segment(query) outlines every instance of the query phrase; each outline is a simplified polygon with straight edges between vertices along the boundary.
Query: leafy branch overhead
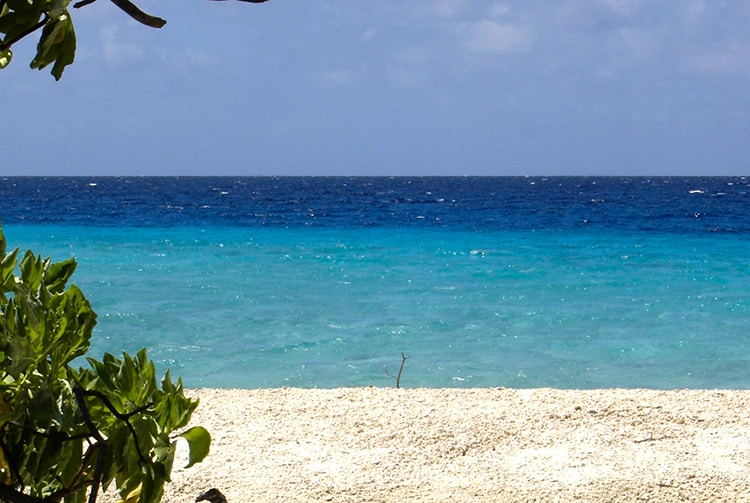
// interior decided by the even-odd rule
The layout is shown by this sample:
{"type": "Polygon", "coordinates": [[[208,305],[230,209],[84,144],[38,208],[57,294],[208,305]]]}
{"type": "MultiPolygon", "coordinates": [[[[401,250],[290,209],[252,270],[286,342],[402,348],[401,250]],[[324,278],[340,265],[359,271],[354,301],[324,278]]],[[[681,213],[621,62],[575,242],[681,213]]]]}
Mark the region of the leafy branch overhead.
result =
{"type": "MultiPolygon", "coordinates": [[[[14,44],[38,30],[42,30],[37,46],[37,52],[30,66],[40,70],[53,63],[52,74],[56,80],[60,79],[65,67],[73,63],[76,49],[76,36],[68,7],[71,0],[0,0],[0,69],[7,67],[11,62],[13,55],[12,48],[14,44]]],[[[129,0],[109,0],[135,20],[149,27],[160,28],[166,24],[166,20],[146,13],[129,0]]],[[[93,3],[97,0],[80,0],[72,5],[77,9],[93,3]]],[[[238,0],[250,3],[263,3],[268,0],[238,0]]]]}

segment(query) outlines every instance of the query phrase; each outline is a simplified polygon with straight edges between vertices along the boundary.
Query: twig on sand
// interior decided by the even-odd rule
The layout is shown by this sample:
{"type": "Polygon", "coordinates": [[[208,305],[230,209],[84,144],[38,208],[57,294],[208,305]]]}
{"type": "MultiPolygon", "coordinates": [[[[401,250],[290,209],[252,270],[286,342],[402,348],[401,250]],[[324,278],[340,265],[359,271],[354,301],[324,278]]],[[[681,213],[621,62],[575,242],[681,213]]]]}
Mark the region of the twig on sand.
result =
{"type": "Polygon", "coordinates": [[[632,441],[637,444],[640,443],[649,442],[653,442],[663,440],[669,438],[668,436],[654,437],[652,432],[649,437],[641,439],[636,440],[632,441]]]}
{"type": "Polygon", "coordinates": [[[396,380],[396,388],[400,388],[400,381],[403,370],[407,359],[411,358],[411,355],[407,356],[403,353],[401,353],[402,359],[399,370],[396,376],[392,375],[388,370],[386,366],[385,370],[386,374],[396,380]]]}

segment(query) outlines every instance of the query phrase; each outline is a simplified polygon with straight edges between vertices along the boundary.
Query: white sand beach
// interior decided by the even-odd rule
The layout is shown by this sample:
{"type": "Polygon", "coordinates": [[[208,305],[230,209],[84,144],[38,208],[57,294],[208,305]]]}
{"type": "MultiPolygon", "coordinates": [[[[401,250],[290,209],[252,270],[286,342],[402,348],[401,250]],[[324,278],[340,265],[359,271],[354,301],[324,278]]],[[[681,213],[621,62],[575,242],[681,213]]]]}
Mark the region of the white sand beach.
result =
{"type": "MultiPolygon", "coordinates": [[[[634,501],[689,502],[750,501],[750,391],[557,390],[348,388],[324,390],[282,389],[250,390],[191,389],[190,394],[202,400],[191,424],[207,426],[213,437],[212,452],[205,462],[184,471],[185,457],[181,451],[163,502],[192,502],[198,494],[214,486],[222,491],[229,503],[318,501],[349,502],[455,501],[462,502],[583,502],[634,501]]],[[[113,501],[111,494],[101,500],[113,501]]]]}

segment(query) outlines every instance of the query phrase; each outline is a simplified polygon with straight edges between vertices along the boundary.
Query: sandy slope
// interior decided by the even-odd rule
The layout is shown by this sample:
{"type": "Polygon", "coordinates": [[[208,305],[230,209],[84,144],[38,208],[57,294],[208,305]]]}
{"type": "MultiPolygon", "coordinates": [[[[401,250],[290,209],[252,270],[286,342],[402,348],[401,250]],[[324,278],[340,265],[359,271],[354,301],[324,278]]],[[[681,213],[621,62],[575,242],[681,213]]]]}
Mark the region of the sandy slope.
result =
{"type": "Polygon", "coordinates": [[[487,389],[413,389],[349,388],[329,390],[274,389],[270,390],[195,390],[190,393],[202,399],[192,424],[203,424],[214,436],[211,456],[202,464],[183,471],[184,460],[179,461],[163,502],[192,502],[199,492],[217,486],[231,503],[301,501],[357,502],[362,501],[503,501],[507,502],[706,501],[750,501],[750,391],[681,391],[603,390],[586,391],[487,389]]]}

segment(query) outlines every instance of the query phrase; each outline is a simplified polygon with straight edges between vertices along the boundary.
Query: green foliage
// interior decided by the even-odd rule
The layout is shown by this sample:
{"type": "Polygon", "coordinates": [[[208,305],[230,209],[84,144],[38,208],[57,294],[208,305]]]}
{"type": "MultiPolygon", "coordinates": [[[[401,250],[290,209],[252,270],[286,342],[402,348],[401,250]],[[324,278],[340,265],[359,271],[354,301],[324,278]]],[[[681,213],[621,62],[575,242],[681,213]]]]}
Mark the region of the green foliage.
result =
{"type": "Polygon", "coordinates": [[[151,503],[160,501],[164,483],[169,480],[177,438],[185,438],[190,449],[190,466],[208,455],[210,436],[204,428],[195,427],[181,433],[198,403],[184,396],[181,380],[173,383],[168,371],[158,386],[154,366],[143,349],[134,357],[124,354],[122,360],[106,353],[101,361],[87,357],[89,368],[72,368],[71,362],[87,353],[97,316],[79,288],[67,284],[77,265],[74,259],[55,263],[27,251],[18,264],[19,249],[6,253],[6,240],[0,229],[0,501],[20,501],[83,503],[88,489],[108,488],[113,482],[125,503],[151,503]]]}
{"type": "Polygon", "coordinates": [[[76,45],[76,39],[72,22],[66,10],[63,13],[53,18],[45,24],[37,49],[37,54],[31,63],[31,68],[42,69],[48,65],[54,63],[51,73],[59,80],[65,67],[74,61],[76,45]]]}
{"type": "Polygon", "coordinates": [[[9,65],[12,59],[12,45],[17,41],[41,28],[42,33],[37,46],[37,53],[31,64],[32,68],[42,69],[53,63],[52,73],[58,81],[61,78],[64,68],[73,62],[76,46],[76,39],[70,15],[67,9],[69,0],[0,0],[0,33],[2,37],[0,41],[0,69],[9,65]]]}
{"type": "MultiPolygon", "coordinates": [[[[65,67],[73,63],[76,49],[76,38],[68,8],[70,0],[0,0],[0,69],[7,67],[11,62],[13,54],[11,48],[18,41],[40,29],[42,33],[37,46],[37,53],[31,63],[32,68],[42,69],[53,63],[52,73],[58,81],[61,77],[65,67]]],[[[160,28],[167,24],[164,19],[145,13],[129,0],[111,0],[111,2],[136,21],[149,27],[160,28]]],[[[72,7],[79,8],[92,4],[96,0],[79,0],[72,7]]],[[[241,1],[258,4],[268,0],[241,0],[241,1]]]]}
{"type": "MultiPolygon", "coordinates": [[[[12,59],[12,45],[39,29],[43,30],[37,45],[37,53],[31,63],[31,68],[42,69],[53,63],[52,74],[56,80],[60,79],[66,66],[73,64],[76,47],[76,37],[68,6],[71,0],[0,0],[0,69],[7,67],[12,59]]],[[[146,14],[128,0],[112,0],[112,2],[134,19],[149,26],[160,27],[167,23],[162,19],[146,14]]],[[[82,0],[73,5],[79,8],[94,2],[96,0],[82,0]]]]}

